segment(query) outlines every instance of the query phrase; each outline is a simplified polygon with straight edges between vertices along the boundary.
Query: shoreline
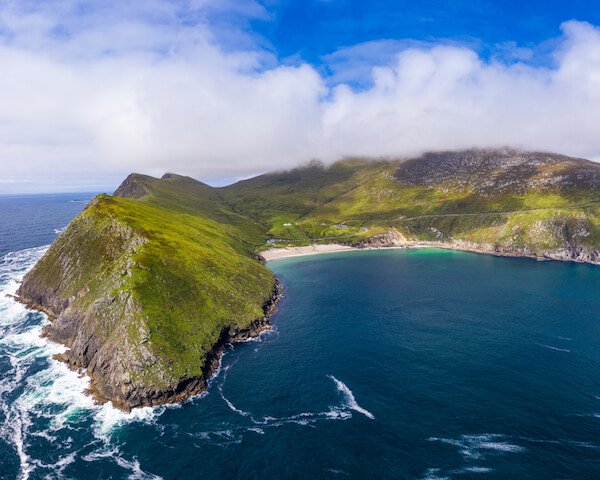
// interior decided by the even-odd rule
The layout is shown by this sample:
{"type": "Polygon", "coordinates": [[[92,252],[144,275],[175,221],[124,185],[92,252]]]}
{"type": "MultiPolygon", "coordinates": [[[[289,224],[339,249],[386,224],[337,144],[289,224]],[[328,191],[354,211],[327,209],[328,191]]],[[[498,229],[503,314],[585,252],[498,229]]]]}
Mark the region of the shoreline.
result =
{"type": "MultiPolygon", "coordinates": [[[[433,242],[408,242],[404,244],[377,246],[351,246],[339,244],[315,244],[308,246],[288,247],[274,248],[263,251],[258,254],[265,263],[276,260],[313,255],[347,252],[358,251],[366,251],[404,249],[435,248],[473,253],[487,254],[497,256],[503,256],[526,257],[525,255],[516,254],[512,255],[490,252],[483,249],[479,250],[463,248],[446,244],[437,244],[433,242]]],[[[532,259],[538,257],[528,257],[532,259]]]]}
{"type": "Polygon", "coordinates": [[[562,252],[547,252],[540,254],[515,250],[499,250],[490,245],[481,245],[464,242],[456,244],[444,242],[414,241],[405,241],[386,245],[376,245],[354,246],[339,244],[315,244],[307,246],[272,248],[258,253],[259,257],[266,263],[276,260],[312,255],[357,251],[434,248],[500,257],[517,258],[526,258],[538,261],[554,261],[586,264],[600,266],[600,261],[583,260],[578,258],[570,258],[562,252]]]}
{"type": "Polygon", "coordinates": [[[273,248],[258,253],[259,257],[266,262],[279,259],[286,258],[319,254],[330,253],[364,250],[364,248],[355,247],[346,245],[331,243],[333,244],[315,244],[307,246],[289,247],[273,248]]]}
{"type": "MultiPolygon", "coordinates": [[[[49,335],[47,331],[42,331],[41,336],[51,342],[68,347],[64,353],[53,355],[53,359],[64,363],[73,370],[86,375],[91,383],[85,393],[90,395],[98,405],[110,402],[114,408],[126,412],[142,407],[154,407],[167,404],[179,403],[202,394],[207,390],[210,382],[218,372],[221,358],[228,344],[243,343],[273,328],[270,320],[277,307],[282,294],[282,287],[277,278],[270,298],[263,307],[264,316],[256,319],[245,328],[225,331],[208,354],[204,368],[205,376],[184,379],[172,388],[150,398],[137,398],[135,403],[117,398],[107,398],[100,390],[96,376],[88,372],[87,366],[74,364],[69,358],[69,348],[67,343],[49,335]]],[[[563,251],[547,252],[541,255],[525,251],[511,250],[501,250],[491,245],[485,245],[462,242],[453,243],[420,241],[395,241],[354,246],[339,244],[315,244],[306,246],[275,248],[261,252],[257,255],[266,263],[275,260],[304,256],[357,251],[434,248],[497,256],[519,258],[527,258],[539,261],[559,261],[575,263],[583,263],[600,266],[600,262],[583,260],[566,256],[563,251]]],[[[50,323],[57,318],[56,312],[21,295],[9,295],[15,301],[22,304],[28,309],[38,311],[46,315],[50,323]]]]}
{"type": "Polygon", "coordinates": [[[40,337],[51,343],[60,345],[66,348],[64,352],[52,355],[52,359],[66,365],[70,370],[86,376],[89,380],[89,387],[83,392],[91,397],[96,405],[111,403],[112,407],[123,412],[128,413],[137,408],[150,407],[181,403],[201,395],[207,391],[212,380],[219,374],[222,357],[228,346],[243,343],[259,337],[264,333],[272,329],[271,318],[275,312],[283,292],[280,282],[275,277],[275,283],[271,295],[263,307],[263,316],[252,321],[247,327],[239,329],[228,329],[223,331],[219,339],[207,354],[206,360],[203,368],[204,375],[200,377],[183,378],[171,389],[163,391],[153,397],[138,398],[135,404],[122,399],[106,396],[99,387],[99,380],[92,372],[88,371],[89,365],[80,365],[73,363],[69,354],[71,349],[66,342],[54,337],[49,333],[47,328],[58,316],[48,308],[20,295],[9,295],[12,300],[23,305],[29,310],[36,311],[44,314],[49,322],[40,333],[40,337]]]}

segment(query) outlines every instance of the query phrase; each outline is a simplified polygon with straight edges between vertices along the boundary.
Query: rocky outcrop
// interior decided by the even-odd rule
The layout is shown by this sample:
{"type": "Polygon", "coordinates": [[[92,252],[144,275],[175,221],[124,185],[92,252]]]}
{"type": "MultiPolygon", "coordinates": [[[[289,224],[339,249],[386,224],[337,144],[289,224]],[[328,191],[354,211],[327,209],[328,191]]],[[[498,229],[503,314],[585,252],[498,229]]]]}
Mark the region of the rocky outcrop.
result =
{"type": "Polygon", "coordinates": [[[380,248],[409,245],[410,241],[401,232],[394,228],[390,228],[387,232],[373,236],[360,242],[358,246],[361,248],[380,248]]]}
{"type": "MultiPolygon", "coordinates": [[[[202,322],[195,323],[203,335],[185,365],[176,365],[177,357],[164,355],[164,339],[152,331],[146,300],[136,290],[135,276],[148,275],[149,269],[142,255],[150,240],[143,229],[133,226],[116,211],[111,210],[111,197],[100,196],[71,224],[30,272],[25,276],[17,293],[18,299],[30,307],[47,313],[51,322],[43,332],[51,340],[65,345],[69,350],[57,357],[74,369],[87,372],[91,380],[91,392],[99,402],[112,401],[114,405],[124,410],[179,401],[206,390],[208,380],[217,368],[220,356],[226,344],[243,341],[259,334],[270,327],[269,317],[281,292],[277,283],[260,316],[261,297],[257,297],[256,319],[242,322],[237,318],[226,319],[201,331],[202,322]]],[[[202,302],[192,293],[177,291],[176,301],[202,302]]],[[[165,280],[153,269],[149,281],[162,285],[165,280]]],[[[198,315],[202,319],[203,312],[199,308],[198,315]]],[[[230,299],[221,297],[223,304],[230,299]]],[[[185,274],[179,269],[175,274],[185,274]]]]}
{"type": "Polygon", "coordinates": [[[142,175],[136,174],[130,174],[123,182],[114,193],[113,195],[116,196],[125,198],[138,199],[142,198],[150,193],[148,189],[141,180],[142,175]]]}
{"type": "Polygon", "coordinates": [[[496,196],[502,193],[513,193],[524,194],[531,190],[567,189],[578,187],[592,190],[600,187],[600,165],[592,161],[543,152],[525,152],[512,149],[501,149],[487,150],[474,149],[459,151],[426,153],[421,157],[407,161],[398,168],[396,175],[397,180],[405,185],[420,185],[438,188],[466,189],[484,196],[496,196]]]}
{"type": "Polygon", "coordinates": [[[111,324],[110,314],[116,318],[138,318],[140,306],[135,304],[132,298],[103,298],[94,302],[89,311],[83,312],[55,294],[36,284],[35,279],[26,278],[18,292],[18,299],[29,307],[47,313],[52,321],[44,330],[44,336],[69,348],[66,352],[55,357],[77,371],[85,371],[90,378],[90,392],[100,404],[110,400],[117,408],[127,411],[139,407],[178,402],[205,391],[210,379],[218,369],[219,361],[226,345],[246,341],[271,328],[270,318],[281,295],[280,283],[276,282],[272,295],[263,308],[264,316],[253,321],[247,328],[224,328],[217,342],[206,356],[201,375],[192,377],[176,378],[168,375],[169,367],[161,363],[149,347],[147,326],[138,324],[140,342],[131,343],[130,325],[117,321],[116,329],[109,335],[104,335],[98,324],[111,324]],[[156,383],[146,381],[149,367],[158,378],[156,383]],[[125,311],[119,312],[122,307],[125,311]]]}
{"type": "Polygon", "coordinates": [[[501,256],[524,257],[540,260],[551,260],[584,263],[600,264],[600,250],[588,248],[565,238],[564,247],[552,249],[541,249],[537,250],[532,248],[507,245],[486,243],[478,243],[460,239],[456,239],[437,241],[429,241],[413,239],[408,239],[395,229],[390,229],[388,232],[374,236],[359,243],[358,247],[366,249],[398,247],[414,248],[423,247],[431,247],[478,253],[501,256]]]}

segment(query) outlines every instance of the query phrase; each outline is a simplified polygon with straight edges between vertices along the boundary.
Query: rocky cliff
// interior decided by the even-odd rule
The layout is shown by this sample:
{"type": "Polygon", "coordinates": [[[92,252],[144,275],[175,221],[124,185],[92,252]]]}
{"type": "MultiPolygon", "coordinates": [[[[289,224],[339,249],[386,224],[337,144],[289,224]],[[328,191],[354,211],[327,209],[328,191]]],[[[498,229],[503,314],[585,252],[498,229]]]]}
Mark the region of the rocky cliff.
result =
{"type": "Polygon", "coordinates": [[[110,400],[122,409],[177,401],[204,390],[216,366],[225,343],[245,340],[269,327],[268,316],[278,295],[278,288],[269,271],[235,243],[209,238],[194,223],[186,225],[184,232],[202,243],[199,250],[176,251],[187,247],[172,228],[155,223],[152,231],[144,227],[152,222],[153,209],[134,204],[131,200],[102,196],[95,199],[67,229],[24,279],[18,291],[21,301],[48,314],[51,321],[45,332],[48,337],[67,346],[69,350],[59,358],[74,368],[85,370],[92,380],[92,391],[99,401],[110,400]],[[232,267],[215,268],[201,251],[208,246],[223,252],[223,262],[232,262],[232,267]]]}
{"type": "Polygon", "coordinates": [[[215,369],[224,343],[243,340],[269,327],[268,315],[279,292],[274,276],[256,257],[260,250],[279,246],[337,243],[368,247],[428,245],[493,254],[596,263],[600,261],[600,165],[560,155],[503,149],[432,153],[413,159],[385,160],[347,159],[326,167],[316,162],[291,171],[264,175],[216,189],[191,178],[168,173],[161,179],[131,174],[112,196],[100,195],[77,217],[24,279],[18,293],[22,301],[49,314],[52,321],[45,334],[70,348],[61,360],[90,374],[94,395],[126,409],[180,400],[203,390],[215,369]]]}

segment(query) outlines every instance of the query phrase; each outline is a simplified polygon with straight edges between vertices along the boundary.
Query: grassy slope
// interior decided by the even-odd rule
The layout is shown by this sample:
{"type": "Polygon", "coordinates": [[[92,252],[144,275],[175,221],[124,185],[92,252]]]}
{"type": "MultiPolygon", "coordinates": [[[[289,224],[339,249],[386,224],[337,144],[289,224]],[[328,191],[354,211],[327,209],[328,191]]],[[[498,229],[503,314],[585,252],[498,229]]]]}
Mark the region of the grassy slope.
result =
{"type": "Polygon", "coordinates": [[[107,341],[114,335],[122,335],[122,323],[126,321],[129,344],[136,345],[141,341],[140,330],[149,332],[149,345],[161,368],[169,371],[163,379],[152,368],[132,373],[137,380],[149,382],[157,386],[174,379],[201,376],[206,354],[215,346],[224,328],[246,328],[254,320],[263,316],[262,306],[269,300],[274,284],[273,274],[254,258],[253,250],[265,237],[253,221],[245,219],[224,207],[212,188],[183,177],[160,180],[141,176],[137,179],[144,183],[152,193],[139,200],[101,195],[74,221],[35,268],[33,274],[39,283],[59,286],[58,295],[63,298],[75,297],[71,305],[81,311],[88,311],[99,298],[131,299],[136,307],[123,312],[129,317],[110,321],[98,314],[96,333],[107,341]],[[64,254],[70,255],[73,265],[64,269],[64,254]],[[131,235],[137,238],[135,249],[129,247],[131,235]],[[83,289],[89,290],[85,295],[77,295],[83,289]]]}
{"type": "Polygon", "coordinates": [[[357,243],[395,227],[409,238],[428,240],[462,240],[542,251],[564,248],[566,242],[598,249],[600,245],[600,189],[596,189],[596,175],[600,182],[600,167],[584,161],[536,154],[526,158],[468,152],[405,162],[374,162],[357,159],[343,160],[328,168],[315,164],[287,172],[264,175],[217,190],[187,177],[172,175],[162,180],[136,174],[127,180],[119,196],[99,196],[69,227],[31,273],[37,282],[56,292],[80,310],[93,312],[94,330],[108,344],[148,345],[157,361],[132,371],[134,380],[162,388],[181,378],[200,377],[206,356],[226,328],[245,328],[259,316],[274,287],[274,277],[255,257],[255,252],[273,245],[267,239],[276,239],[275,245],[340,242],[357,243]]]}
{"type": "Polygon", "coordinates": [[[261,223],[270,238],[284,240],[280,243],[308,244],[312,241],[349,241],[362,231],[360,222],[343,228],[335,227],[347,220],[340,211],[326,220],[314,215],[315,211],[371,180],[373,172],[390,165],[385,162],[360,159],[347,159],[338,162],[327,168],[320,164],[314,162],[306,166],[289,171],[263,175],[219,189],[220,195],[234,210],[250,217],[261,223]]]}
{"type": "Polygon", "coordinates": [[[237,227],[219,223],[204,217],[156,206],[158,198],[154,197],[144,202],[118,198],[105,199],[101,206],[108,214],[117,216],[135,231],[140,233],[146,241],[134,258],[131,281],[132,293],[143,307],[147,325],[151,332],[151,342],[158,354],[173,366],[175,376],[199,376],[205,355],[216,343],[222,330],[227,327],[245,328],[254,320],[262,316],[262,308],[272,292],[274,280],[272,274],[252,257],[249,244],[245,242],[237,227]]]}
{"type": "Polygon", "coordinates": [[[302,244],[334,241],[355,243],[394,227],[410,238],[428,240],[462,239],[476,242],[542,249],[560,248],[564,240],[560,228],[584,228],[585,232],[578,240],[589,248],[600,245],[599,191],[587,184],[586,179],[600,177],[600,167],[587,161],[554,155],[532,154],[523,159],[515,152],[502,153],[473,151],[461,153],[449,161],[444,154],[406,162],[372,162],[357,160],[338,162],[328,169],[316,166],[284,173],[265,175],[223,189],[223,197],[239,211],[251,215],[264,224],[270,237],[279,240],[275,245],[302,244]]]}

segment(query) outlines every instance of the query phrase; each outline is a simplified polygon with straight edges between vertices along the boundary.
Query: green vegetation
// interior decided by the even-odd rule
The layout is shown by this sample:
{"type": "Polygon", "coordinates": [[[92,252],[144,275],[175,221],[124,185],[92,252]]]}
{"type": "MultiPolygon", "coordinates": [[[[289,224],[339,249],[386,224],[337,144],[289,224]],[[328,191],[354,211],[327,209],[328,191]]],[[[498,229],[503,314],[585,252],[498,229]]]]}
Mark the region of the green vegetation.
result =
{"type": "Polygon", "coordinates": [[[531,247],[535,251],[564,247],[564,232],[557,226],[574,217],[580,231],[579,240],[585,247],[594,248],[600,244],[597,234],[598,216],[597,208],[600,204],[600,167],[592,162],[544,153],[523,153],[511,151],[466,151],[426,155],[422,158],[405,162],[350,159],[338,162],[329,168],[313,163],[302,169],[261,176],[220,189],[220,195],[233,209],[261,223],[272,242],[262,247],[332,242],[359,244],[394,227],[411,240],[444,241],[463,240],[477,243],[500,244],[510,247],[531,247]]]}
{"type": "Polygon", "coordinates": [[[202,377],[207,357],[227,329],[245,329],[255,320],[264,316],[263,307],[269,300],[274,288],[274,276],[254,256],[253,249],[265,240],[255,223],[242,218],[230,211],[221,211],[219,198],[210,194],[212,189],[182,177],[158,180],[140,176],[137,181],[144,183],[152,193],[138,200],[104,195],[96,197],[38,263],[30,276],[38,286],[53,290],[60,299],[70,299],[69,308],[94,314],[92,333],[106,343],[146,344],[153,362],[128,372],[136,383],[149,383],[155,388],[169,388],[180,379],[202,377]],[[106,303],[111,308],[99,309],[98,303],[106,303]]]}
{"type": "MultiPolygon", "coordinates": [[[[275,278],[257,258],[257,253],[268,248],[315,243],[340,243],[364,245],[395,230],[407,239],[494,246],[502,251],[580,260],[597,260],[600,247],[600,165],[556,155],[507,151],[469,151],[432,154],[407,162],[346,159],[327,168],[315,162],[294,170],[264,175],[218,189],[192,179],[170,174],[160,179],[132,174],[112,196],[99,195],[59,238],[25,280],[20,295],[60,315],[53,325],[57,337],[72,346],[78,364],[95,368],[114,385],[103,393],[124,403],[131,397],[149,392],[176,391],[181,381],[205,377],[210,356],[226,332],[246,329],[260,317],[274,290],[275,278]],[[105,366],[111,362],[118,364],[117,373],[105,366]]],[[[137,399],[132,405],[151,402],[137,399]]]]}

